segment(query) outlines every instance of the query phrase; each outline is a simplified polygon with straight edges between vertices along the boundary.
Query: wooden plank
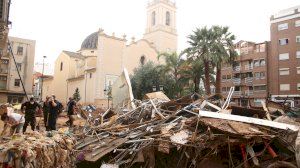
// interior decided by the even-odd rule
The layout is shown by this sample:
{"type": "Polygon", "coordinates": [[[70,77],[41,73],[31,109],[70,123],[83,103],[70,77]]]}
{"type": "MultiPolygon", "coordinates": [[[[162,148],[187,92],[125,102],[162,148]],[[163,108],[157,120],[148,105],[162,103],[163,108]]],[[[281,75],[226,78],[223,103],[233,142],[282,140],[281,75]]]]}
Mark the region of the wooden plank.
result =
{"type": "MultiPolygon", "coordinates": [[[[273,121],[266,120],[254,118],[241,116],[229,114],[219,113],[214,112],[206,111],[199,110],[199,117],[206,117],[222,119],[234,121],[244,122],[247,123],[254,124],[276,128],[286,130],[290,129],[290,130],[294,131],[298,131],[299,129],[299,127],[295,125],[286,124],[273,121]]],[[[189,111],[187,110],[186,110],[184,111],[189,111]]],[[[190,110],[189,112],[191,112],[190,110]]]]}
{"type": "Polygon", "coordinates": [[[128,140],[127,138],[123,138],[113,139],[109,138],[104,140],[103,139],[104,145],[102,145],[97,149],[91,152],[86,154],[85,156],[85,160],[91,162],[95,162],[100,159],[107,154],[111,152],[115,149],[122,145],[123,144],[128,140]]]}
{"type": "Polygon", "coordinates": [[[150,101],[155,110],[158,115],[164,119],[166,118],[160,113],[151,99],[150,100],[150,101]]]}
{"type": "Polygon", "coordinates": [[[264,111],[266,111],[266,115],[268,119],[268,120],[272,121],[271,117],[270,116],[269,111],[264,101],[261,101],[261,103],[263,107],[264,111]]]}

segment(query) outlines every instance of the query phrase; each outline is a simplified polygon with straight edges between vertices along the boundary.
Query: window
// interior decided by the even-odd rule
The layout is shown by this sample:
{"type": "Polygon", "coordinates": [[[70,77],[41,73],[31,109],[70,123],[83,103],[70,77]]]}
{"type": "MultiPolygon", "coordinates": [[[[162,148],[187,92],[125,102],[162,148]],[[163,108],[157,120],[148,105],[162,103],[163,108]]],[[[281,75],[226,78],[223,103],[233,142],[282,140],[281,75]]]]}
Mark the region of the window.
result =
{"type": "Polygon", "coordinates": [[[63,62],[61,62],[60,65],[60,71],[64,70],[63,69],[63,62]]]}
{"type": "Polygon", "coordinates": [[[231,75],[227,75],[227,79],[231,79],[231,75]]]}
{"type": "Polygon", "coordinates": [[[287,45],[288,43],[288,39],[286,38],[282,39],[279,39],[279,45],[287,45]]]}
{"type": "Polygon", "coordinates": [[[254,105],[257,106],[261,106],[262,105],[261,102],[266,100],[262,99],[254,99],[254,105]]]}
{"type": "Polygon", "coordinates": [[[280,84],[280,91],[289,91],[290,89],[290,84],[280,84]]]}
{"type": "Polygon", "coordinates": [[[22,46],[18,46],[17,51],[17,55],[23,55],[23,47],[22,46]]]}
{"type": "Polygon", "coordinates": [[[254,86],[254,91],[266,91],[266,85],[257,85],[259,86],[254,86]]]}
{"type": "Polygon", "coordinates": [[[265,45],[266,46],[265,44],[261,44],[260,47],[260,52],[265,52],[265,47],[266,49],[265,45]]]}
{"type": "Polygon", "coordinates": [[[152,25],[153,27],[156,23],[156,14],[154,10],[152,13],[152,25]]]}
{"type": "Polygon", "coordinates": [[[260,72],[260,78],[263,79],[265,78],[265,72],[260,72]]]}
{"type": "Polygon", "coordinates": [[[15,79],[14,86],[15,86],[19,87],[20,85],[20,79],[15,79]]]}
{"type": "Polygon", "coordinates": [[[17,63],[17,67],[19,71],[21,71],[22,65],[21,63],[17,63]]]}
{"type": "Polygon", "coordinates": [[[256,79],[260,79],[260,73],[259,72],[255,72],[255,76],[254,74],[255,78],[256,79]]]}
{"type": "Polygon", "coordinates": [[[92,78],[92,73],[90,73],[90,78],[92,78]]]}
{"type": "Polygon", "coordinates": [[[297,74],[300,74],[300,67],[297,67],[297,74]]]}
{"type": "Polygon", "coordinates": [[[289,68],[283,68],[279,69],[279,74],[282,75],[289,75],[289,68]]]}
{"type": "Polygon", "coordinates": [[[260,62],[260,66],[265,66],[265,59],[261,59],[260,62]]]}
{"type": "Polygon", "coordinates": [[[146,59],[144,55],[143,54],[140,58],[140,64],[143,65],[145,64],[146,59]]]}
{"type": "Polygon", "coordinates": [[[300,43],[300,36],[296,36],[296,43],[300,43]]]}
{"type": "Polygon", "coordinates": [[[226,74],[225,76],[224,74],[222,77],[223,80],[226,80],[227,78],[226,74]]]}
{"type": "Polygon", "coordinates": [[[170,12],[168,10],[166,13],[166,25],[169,26],[170,26],[170,12]]]}
{"type": "Polygon", "coordinates": [[[297,90],[300,90],[300,83],[297,83],[297,90]]]}
{"type": "Polygon", "coordinates": [[[297,51],[296,54],[296,58],[300,58],[300,51],[297,51]]]}
{"type": "Polygon", "coordinates": [[[91,53],[94,53],[94,51],[91,51],[91,53]]]}
{"type": "Polygon", "coordinates": [[[288,60],[289,58],[289,53],[281,53],[283,54],[279,54],[279,60],[288,60]]]}
{"type": "Polygon", "coordinates": [[[278,27],[278,31],[284,30],[288,29],[288,23],[282,23],[284,24],[279,24],[278,27]]]}
{"type": "Polygon", "coordinates": [[[300,25],[300,20],[296,20],[298,21],[295,21],[295,27],[299,27],[300,25]]]}
{"type": "Polygon", "coordinates": [[[258,60],[254,60],[254,66],[256,67],[260,66],[260,61],[258,60]]]}

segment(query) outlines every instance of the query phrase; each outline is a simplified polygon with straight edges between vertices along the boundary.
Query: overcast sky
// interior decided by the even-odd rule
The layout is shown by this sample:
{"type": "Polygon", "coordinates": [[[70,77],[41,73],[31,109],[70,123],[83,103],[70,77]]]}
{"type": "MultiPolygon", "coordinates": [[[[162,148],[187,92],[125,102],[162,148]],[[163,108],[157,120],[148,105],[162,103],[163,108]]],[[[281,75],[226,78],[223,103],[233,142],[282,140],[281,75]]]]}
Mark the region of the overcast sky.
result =
{"type": "MultiPolygon", "coordinates": [[[[53,63],[62,50],[76,51],[80,49],[81,44],[85,37],[101,28],[108,34],[115,32],[118,37],[125,33],[129,40],[133,35],[137,38],[141,38],[144,32],[146,23],[146,7],[148,0],[12,0],[10,19],[13,25],[8,35],[36,40],[36,53],[35,62],[42,62],[42,55],[47,55],[47,63],[53,63]]],[[[177,23],[179,51],[183,50],[187,46],[186,41],[186,36],[190,34],[196,27],[201,27],[207,25],[223,25],[229,26],[231,31],[235,34],[238,40],[246,40],[258,42],[269,40],[269,20],[271,15],[283,9],[295,6],[300,4],[300,0],[201,0],[177,0],[177,23]]]]}

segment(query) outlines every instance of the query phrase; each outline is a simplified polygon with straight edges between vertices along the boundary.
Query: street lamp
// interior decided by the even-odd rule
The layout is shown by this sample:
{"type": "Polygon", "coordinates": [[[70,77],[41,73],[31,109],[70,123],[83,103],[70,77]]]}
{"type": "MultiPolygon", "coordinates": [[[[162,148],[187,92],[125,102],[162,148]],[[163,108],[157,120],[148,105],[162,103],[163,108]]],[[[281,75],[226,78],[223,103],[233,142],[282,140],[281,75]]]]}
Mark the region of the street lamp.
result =
{"type": "Polygon", "coordinates": [[[42,102],[43,96],[43,88],[44,74],[44,65],[46,57],[47,56],[43,56],[43,60],[42,71],[42,75],[41,88],[41,98],[40,98],[42,102]]]}

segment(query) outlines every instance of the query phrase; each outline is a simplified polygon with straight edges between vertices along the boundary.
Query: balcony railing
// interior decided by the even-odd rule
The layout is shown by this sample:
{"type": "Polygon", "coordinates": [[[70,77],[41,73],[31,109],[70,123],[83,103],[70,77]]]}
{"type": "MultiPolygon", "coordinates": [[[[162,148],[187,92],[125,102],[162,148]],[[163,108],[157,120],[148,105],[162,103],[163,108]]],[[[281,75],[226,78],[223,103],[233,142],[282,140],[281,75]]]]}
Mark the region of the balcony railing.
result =
{"type": "Polygon", "coordinates": [[[245,65],[245,70],[252,70],[253,69],[253,65],[245,65]]]}
{"type": "Polygon", "coordinates": [[[234,91],[233,94],[235,96],[241,96],[242,95],[242,91],[234,91]]]}
{"type": "Polygon", "coordinates": [[[250,85],[254,84],[253,83],[253,77],[247,77],[243,80],[245,80],[245,84],[250,85]]]}
{"type": "Polygon", "coordinates": [[[253,91],[245,91],[245,96],[251,96],[255,93],[253,91]]]}
{"type": "Polygon", "coordinates": [[[8,69],[0,69],[0,74],[8,74],[8,69]]]}
{"type": "Polygon", "coordinates": [[[241,83],[241,78],[233,78],[232,81],[234,85],[240,85],[241,83]]]}
{"type": "Polygon", "coordinates": [[[238,72],[242,69],[241,68],[240,66],[235,66],[234,68],[233,66],[233,71],[238,72]]]}

